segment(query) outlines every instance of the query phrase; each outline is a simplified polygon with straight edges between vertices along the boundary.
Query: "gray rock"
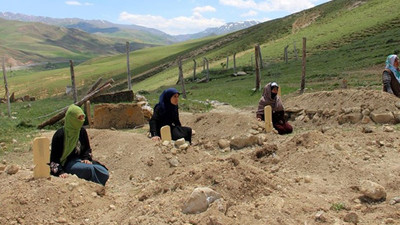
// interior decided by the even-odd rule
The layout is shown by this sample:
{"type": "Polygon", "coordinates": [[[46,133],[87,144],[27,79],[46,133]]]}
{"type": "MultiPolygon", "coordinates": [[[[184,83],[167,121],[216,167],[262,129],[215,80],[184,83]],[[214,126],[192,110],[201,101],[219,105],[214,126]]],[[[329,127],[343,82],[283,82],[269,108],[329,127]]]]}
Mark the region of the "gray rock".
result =
{"type": "Polygon", "coordinates": [[[224,149],[230,147],[230,144],[229,140],[224,139],[220,139],[218,142],[218,146],[222,149],[224,149]]]}
{"type": "Polygon", "coordinates": [[[175,145],[178,147],[184,144],[185,144],[185,140],[186,139],[182,138],[180,139],[179,139],[175,141],[175,145]]]}
{"type": "Polygon", "coordinates": [[[350,223],[357,224],[359,223],[359,219],[357,214],[353,212],[349,212],[351,213],[346,214],[344,218],[344,221],[350,223]]]}
{"type": "Polygon", "coordinates": [[[173,158],[169,160],[170,167],[177,167],[179,164],[179,162],[177,158],[173,158]]]}
{"type": "Polygon", "coordinates": [[[365,180],[361,182],[361,185],[360,190],[363,195],[368,198],[372,200],[378,201],[379,200],[385,199],[387,195],[386,191],[384,187],[374,182],[367,180],[365,180]]]}
{"type": "Polygon", "coordinates": [[[188,214],[197,214],[206,211],[211,203],[220,198],[221,198],[221,195],[213,190],[207,187],[199,187],[201,188],[196,188],[191,194],[189,198],[184,204],[182,211],[183,213],[188,214]]]}
{"type": "Polygon", "coordinates": [[[19,170],[19,167],[16,165],[10,165],[6,167],[5,172],[10,175],[16,174],[19,170]]]}
{"type": "Polygon", "coordinates": [[[372,112],[370,115],[371,119],[376,123],[384,124],[386,123],[390,123],[394,121],[394,116],[392,112],[378,113],[372,112]]]}

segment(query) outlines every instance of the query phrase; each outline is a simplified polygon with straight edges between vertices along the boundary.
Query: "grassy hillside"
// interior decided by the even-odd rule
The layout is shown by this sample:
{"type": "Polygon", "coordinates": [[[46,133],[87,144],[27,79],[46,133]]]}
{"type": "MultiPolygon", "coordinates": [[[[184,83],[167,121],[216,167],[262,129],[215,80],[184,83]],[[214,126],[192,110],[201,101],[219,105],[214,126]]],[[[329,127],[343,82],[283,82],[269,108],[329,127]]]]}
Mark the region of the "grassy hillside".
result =
{"type": "Polygon", "coordinates": [[[115,39],[108,38],[89,34],[76,29],[70,29],[42,24],[43,23],[31,23],[5,20],[0,18],[0,42],[2,43],[0,47],[0,55],[5,55],[9,62],[18,65],[32,63],[66,61],[69,59],[80,60],[85,60],[102,55],[112,55],[118,53],[118,49],[124,51],[124,44],[117,43],[115,39]]]}
{"type": "MultiPolygon", "coordinates": [[[[193,58],[197,61],[197,73],[201,72],[202,68],[203,57],[207,57],[210,61],[211,74],[212,82],[206,85],[193,83],[188,83],[188,88],[193,85],[192,98],[202,100],[209,98],[225,100],[237,106],[244,106],[253,104],[246,100],[237,102],[233,99],[226,99],[223,93],[230,93],[226,89],[238,91],[242,90],[242,94],[234,94],[242,99],[251,98],[249,92],[254,86],[254,71],[247,69],[250,75],[239,78],[231,78],[232,69],[227,70],[220,65],[226,63],[226,56],[233,58],[233,53],[237,53],[236,57],[238,69],[251,68],[255,45],[260,43],[265,67],[261,72],[262,82],[265,83],[271,80],[275,80],[282,84],[285,91],[292,92],[298,89],[301,75],[301,58],[302,38],[307,37],[307,83],[306,87],[310,90],[331,89],[339,87],[343,79],[348,80],[350,86],[379,86],[380,82],[379,77],[386,55],[390,54],[399,49],[400,40],[398,33],[400,26],[400,6],[396,0],[381,1],[377,0],[360,1],[348,0],[335,0],[317,7],[282,18],[260,24],[253,27],[224,36],[193,41],[174,45],[144,49],[130,53],[131,67],[134,80],[133,85],[134,91],[142,90],[153,91],[164,85],[170,86],[176,83],[178,72],[176,65],[178,58],[183,58],[184,77],[191,78],[193,71],[193,58]],[[285,45],[289,45],[289,63],[284,63],[282,57],[285,45]],[[220,86],[221,93],[210,95],[207,89],[213,86],[216,81],[215,87],[220,86]],[[299,59],[295,60],[294,45],[296,45],[299,59]]],[[[11,92],[21,95],[28,94],[41,97],[51,96],[64,92],[65,86],[69,84],[69,69],[60,69],[23,75],[16,73],[9,79],[11,92]]],[[[119,89],[126,88],[126,55],[116,55],[111,57],[104,57],[90,60],[76,67],[75,73],[79,87],[88,86],[99,77],[108,78],[112,77],[117,82],[119,89]]],[[[230,69],[234,63],[230,61],[230,69]]]]}

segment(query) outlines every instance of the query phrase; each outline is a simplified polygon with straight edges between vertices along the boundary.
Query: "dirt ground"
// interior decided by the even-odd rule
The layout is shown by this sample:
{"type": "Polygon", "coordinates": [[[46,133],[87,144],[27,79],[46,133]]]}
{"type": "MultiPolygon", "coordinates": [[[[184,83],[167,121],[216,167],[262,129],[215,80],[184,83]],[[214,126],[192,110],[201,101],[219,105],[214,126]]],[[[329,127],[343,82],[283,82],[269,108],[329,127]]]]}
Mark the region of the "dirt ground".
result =
{"type": "MultiPolygon", "coordinates": [[[[255,121],[256,102],[253,108],[239,110],[227,105],[218,106],[210,112],[197,114],[181,113],[181,123],[191,127],[196,131],[191,147],[183,150],[152,141],[146,135],[146,127],[140,130],[104,130],[88,129],[94,157],[110,169],[110,178],[105,187],[71,176],[67,178],[33,179],[32,150],[27,148],[24,152],[6,154],[0,165],[0,224],[215,224],[392,224],[400,224],[400,204],[396,204],[400,193],[400,149],[399,128],[396,121],[389,124],[379,124],[369,120],[340,120],[346,115],[360,114],[369,118],[370,113],[397,113],[400,99],[377,90],[353,89],[327,92],[308,93],[298,96],[285,96],[283,102],[286,109],[300,112],[290,118],[290,123],[294,128],[294,133],[282,136],[262,131],[263,123],[255,121]],[[182,208],[192,192],[196,187],[208,187],[220,194],[222,198],[210,204],[206,211],[198,214],[183,214],[182,208]],[[364,180],[383,186],[386,197],[375,201],[366,199],[361,190],[364,180]],[[234,150],[228,147],[222,149],[218,146],[221,139],[229,141],[236,137],[256,136],[258,140],[249,146],[234,150]],[[11,175],[6,171],[13,166],[20,168],[17,173],[11,175]]],[[[51,138],[53,132],[49,132],[42,135],[51,138]]]]}

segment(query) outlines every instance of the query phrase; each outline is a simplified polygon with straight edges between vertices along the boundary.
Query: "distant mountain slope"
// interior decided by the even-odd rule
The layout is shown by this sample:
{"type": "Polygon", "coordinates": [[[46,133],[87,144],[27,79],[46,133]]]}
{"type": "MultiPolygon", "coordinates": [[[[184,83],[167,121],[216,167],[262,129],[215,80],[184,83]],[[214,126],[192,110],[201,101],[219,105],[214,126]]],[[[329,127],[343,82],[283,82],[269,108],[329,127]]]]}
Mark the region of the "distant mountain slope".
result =
{"type": "Polygon", "coordinates": [[[125,51],[125,42],[118,42],[114,39],[108,38],[87,33],[77,29],[67,28],[47,25],[42,23],[31,23],[15,21],[0,19],[0,43],[0,55],[6,55],[11,64],[18,65],[23,65],[32,63],[47,62],[64,61],[68,59],[84,60],[98,56],[115,54],[119,52],[125,51]]]}
{"type": "Polygon", "coordinates": [[[257,21],[244,21],[242,22],[231,22],[219,27],[209,28],[201,32],[195,33],[194,34],[176,35],[175,38],[179,41],[184,41],[188,40],[201,38],[205,37],[218,35],[222,35],[245,29],[258,24],[260,23],[257,21]]]}
{"type": "Polygon", "coordinates": [[[65,18],[61,19],[39,16],[34,16],[17,13],[1,12],[0,14],[0,18],[10,20],[14,20],[26,22],[38,22],[51,25],[60,26],[79,29],[86,32],[91,33],[101,34],[109,37],[113,37],[124,38],[131,41],[156,45],[163,45],[170,44],[175,42],[174,38],[170,35],[158,30],[135,25],[127,25],[115,24],[107,21],[101,20],[86,20],[75,18],[65,18]]]}
{"type": "Polygon", "coordinates": [[[26,22],[39,22],[51,25],[61,26],[69,28],[74,28],[82,30],[86,32],[99,34],[110,37],[126,38],[128,40],[133,40],[140,43],[149,43],[157,45],[163,45],[211,36],[227,34],[250,27],[259,23],[258,21],[231,22],[219,27],[209,28],[201,32],[192,34],[176,35],[169,35],[156,29],[135,25],[128,25],[116,24],[102,20],[87,20],[75,18],[66,18],[60,19],[47,17],[26,15],[25,14],[5,12],[0,12],[0,17],[9,20],[14,20],[26,22]]]}

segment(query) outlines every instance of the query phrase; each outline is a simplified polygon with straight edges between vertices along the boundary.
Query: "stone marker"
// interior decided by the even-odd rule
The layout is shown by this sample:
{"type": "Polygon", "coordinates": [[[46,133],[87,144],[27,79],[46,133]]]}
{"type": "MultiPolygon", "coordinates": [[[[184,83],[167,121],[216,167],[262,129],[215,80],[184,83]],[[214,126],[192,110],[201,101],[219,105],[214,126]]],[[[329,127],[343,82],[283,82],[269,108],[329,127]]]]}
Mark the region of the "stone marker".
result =
{"type": "Polygon", "coordinates": [[[161,137],[162,141],[171,141],[172,139],[171,135],[170,126],[168,125],[166,125],[160,128],[162,129],[160,129],[161,137]]]}
{"type": "Polygon", "coordinates": [[[34,173],[34,178],[48,178],[50,175],[50,169],[48,164],[50,159],[50,153],[49,148],[50,142],[48,138],[44,137],[38,137],[34,139],[33,144],[33,159],[35,166],[33,171],[34,173]]]}
{"type": "Polygon", "coordinates": [[[273,125],[272,124],[272,110],[271,105],[270,107],[269,105],[264,107],[264,114],[265,124],[265,128],[267,133],[272,132],[273,125]]]}

